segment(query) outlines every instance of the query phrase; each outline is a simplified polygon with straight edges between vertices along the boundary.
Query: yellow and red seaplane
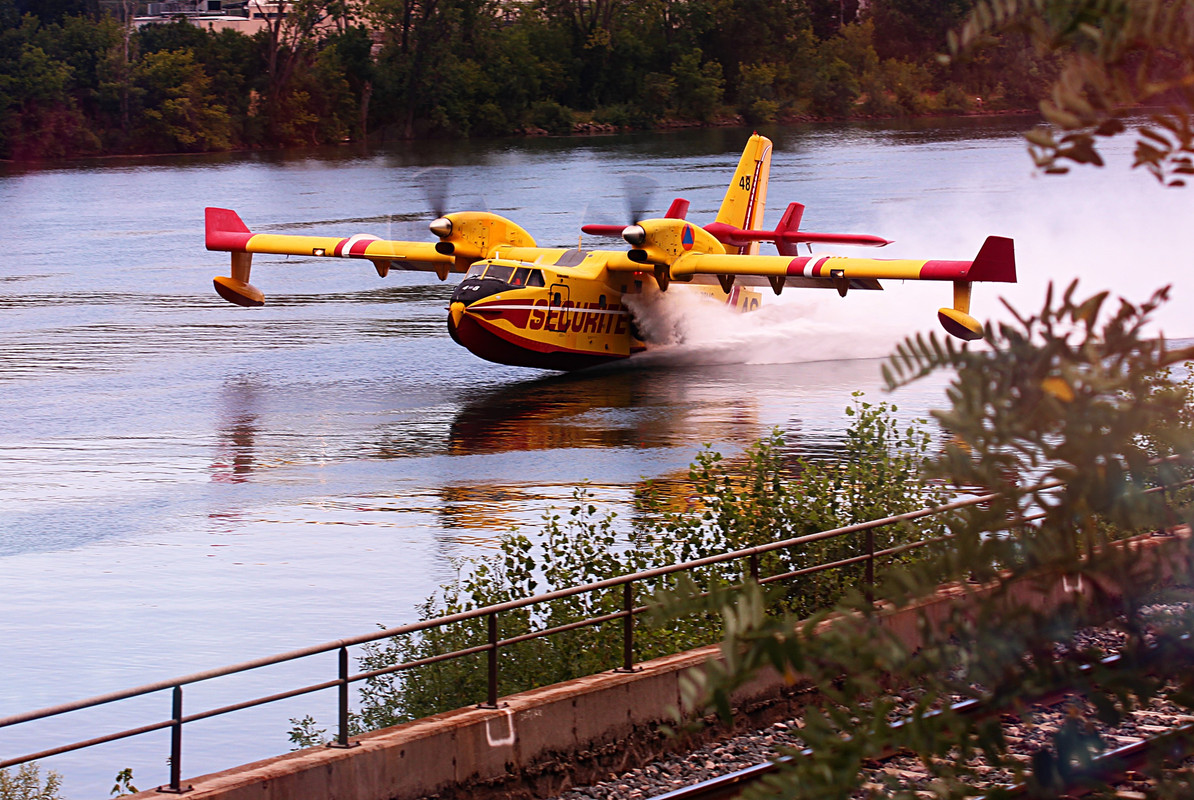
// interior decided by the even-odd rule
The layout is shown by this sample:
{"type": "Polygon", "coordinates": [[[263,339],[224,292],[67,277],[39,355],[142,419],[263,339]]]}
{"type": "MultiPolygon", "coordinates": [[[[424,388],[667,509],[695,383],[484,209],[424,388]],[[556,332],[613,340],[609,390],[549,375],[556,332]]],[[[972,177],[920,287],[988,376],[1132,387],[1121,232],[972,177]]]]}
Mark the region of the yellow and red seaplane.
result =
{"type": "Polygon", "coordinates": [[[645,348],[626,301],[647,292],[698,291],[745,311],[759,307],[761,293],[752,287],[769,287],[777,295],[786,287],[835,289],[843,297],[851,290],[881,290],[880,279],[952,281],[953,306],[938,310],[939,321],[950,334],[968,341],[983,337],[982,325],[969,314],[971,287],[975,281],[1016,282],[1013,241],[989,236],[973,261],[874,259],[796,253],[800,243],[882,246],[889,241],[870,235],[817,233],[798,230],[804,206],[790,203],[775,230],[761,230],[773,143],[757,134],[750,137],[714,222],[702,227],[686,220],[688,202],[676,199],[664,217],[624,226],[586,225],[582,230],[594,235],[619,235],[631,249],[592,250],[538,247],[528,232],[510,220],[489,212],[456,212],[437,218],[429,225],[436,242],[392,241],[361,233],[348,238],[252,233],[234,210],[206,208],[206,249],[231,252],[231,276],[213,279],[218,295],[240,306],[263,306],[264,294],[249,283],[253,253],[368,259],[383,278],[392,269],[434,272],[441,281],[454,272],[466,275],[451,295],[447,324],[450,337],[483,359],[505,364],[568,371],[625,358],[645,348]],[[773,242],[779,255],[759,255],[759,242],[773,242]]]}

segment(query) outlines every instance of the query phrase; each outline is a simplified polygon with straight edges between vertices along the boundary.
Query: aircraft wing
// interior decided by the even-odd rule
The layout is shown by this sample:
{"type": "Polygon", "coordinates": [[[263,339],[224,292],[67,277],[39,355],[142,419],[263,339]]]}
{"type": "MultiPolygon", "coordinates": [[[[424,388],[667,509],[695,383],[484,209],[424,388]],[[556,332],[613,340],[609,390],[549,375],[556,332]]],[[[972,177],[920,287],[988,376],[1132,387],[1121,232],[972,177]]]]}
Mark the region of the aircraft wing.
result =
{"type": "Polygon", "coordinates": [[[390,268],[410,270],[441,272],[466,272],[468,265],[462,264],[458,267],[452,254],[442,254],[436,251],[435,243],[385,240],[366,234],[359,234],[349,237],[336,237],[256,233],[252,233],[234,210],[208,207],[205,211],[207,249],[237,253],[265,253],[312,257],[345,257],[372,260],[380,273],[390,268]]]}
{"type": "Polygon", "coordinates": [[[845,288],[880,288],[878,281],[884,279],[968,282],[977,281],[1016,282],[1013,242],[1007,238],[990,236],[973,261],[878,259],[817,255],[793,257],[785,256],[749,256],[692,252],[681,255],[672,262],[670,270],[672,280],[701,280],[702,276],[732,277],[744,284],[777,286],[782,278],[783,285],[836,287],[841,291],[845,288]]]}

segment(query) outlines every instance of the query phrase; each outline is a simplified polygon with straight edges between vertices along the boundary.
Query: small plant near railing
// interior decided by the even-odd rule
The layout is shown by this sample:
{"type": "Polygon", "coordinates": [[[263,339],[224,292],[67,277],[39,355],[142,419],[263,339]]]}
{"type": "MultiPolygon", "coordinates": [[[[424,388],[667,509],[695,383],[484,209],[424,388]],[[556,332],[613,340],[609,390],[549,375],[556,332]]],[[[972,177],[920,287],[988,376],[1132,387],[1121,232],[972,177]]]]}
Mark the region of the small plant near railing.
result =
{"type": "Polygon", "coordinates": [[[54,771],[47,772],[43,783],[40,773],[40,768],[34,761],[20,766],[14,771],[0,769],[0,800],[65,800],[60,793],[62,776],[54,771]]]}
{"type": "MultiPolygon", "coordinates": [[[[542,534],[534,540],[516,530],[501,536],[496,556],[458,560],[456,577],[418,607],[421,621],[770,542],[926,507],[939,498],[942,490],[919,478],[932,439],[923,419],[900,425],[891,404],[867,402],[857,393],[846,413],[850,422],[836,457],[815,460],[790,458],[778,430],[752,445],[740,459],[727,459],[707,448],[698,454],[684,483],[650,484],[635,497],[635,523],[624,527],[616,513],[601,513],[586,487],[576,488],[573,507],[566,513],[547,512],[542,534]]],[[[349,719],[353,735],[479,702],[487,695],[487,675],[475,658],[458,658],[366,680],[359,691],[359,708],[349,719]]],[[[624,654],[619,625],[583,627],[501,648],[500,696],[618,667],[624,654]]],[[[481,618],[365,645],[359,664],[363,671],[375,670],[485,643],[487,620],[481,618]]],[[[619,611],[624,605],[623,587],[611,587],[501,614],[500,637],[508,638],[619,611]]],[[[722,633],[719,616],[705,613],[663,626],[641,626],[634,634],[634,660],[639,661],[715,642],[722,633]]],[[[829,605],[863,578],[863,566],[856,565],[804,577],[774,597],[774,610],[808,612],[829,605]]],[[[812,543],[794,553],[765,555],[759,566],[762,574],[778,574],[864,553],[863,539],[843,539],[812,543]]],[[[747,576],[744,564],[728,562],[695,569],[687,578],[707,591],[739,583],[747,576]]],[[[894,525],[876,534],[876,549],[925,537],[926,530],[938,531],[943,522],[923,520],[918,526],[894,525]]],[[[299,748],[327,742],[327,729],[308,716],[291,720],[290,740],[299,748]]],[[[643,605],[652,594],[676,587],[674,575],[635,583],[635,604],[643,605]]]]}
{"type": "Polygon", "coordinates": [[[138,788],[132,783],[133,779],[133,769],[126,767],[117,773],[114,780],[114,785],[110,791],[110,796],[116,798],[128,796],[138,793],[138,788]]]}

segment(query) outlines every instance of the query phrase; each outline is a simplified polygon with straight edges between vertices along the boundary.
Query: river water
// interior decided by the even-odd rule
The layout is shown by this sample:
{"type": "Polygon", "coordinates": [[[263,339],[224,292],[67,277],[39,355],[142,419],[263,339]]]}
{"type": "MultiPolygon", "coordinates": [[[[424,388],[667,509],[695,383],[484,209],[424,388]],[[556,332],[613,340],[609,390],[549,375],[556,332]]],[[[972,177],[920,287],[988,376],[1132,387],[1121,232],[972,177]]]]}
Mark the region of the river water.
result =
{"type": "MultiPolygon", "coordinates": [[[[401,145],[388,149],[93,161],[25,169],[0,167],[4,260],[0,268],[0,716],[412,621],[417,604],[453,573],[453,559],[491,552],[497,535],[515,526],[533,536],[544,511],[569,507],[574,486],[585,483],[604,508],[625,513],[641,481],[680,476],[703,443],[730,455],[776,426],[799,452],[833,446],[853,391],[898,403],[904,416],[921,415],[942,402],[943,377],[881,397],[877,368],[897,337],[932,328],[950,287],[892,284],[883,293],[786,292],[752,316],[686,308],[686,343],[652,352],[619,369],[562,377],[484,363],[450,342],[443,323],[451,285],[399,272],[380,280],[367,262],[296,262],[258,256],[252,281],[268,296],[264,309],[239,309],[215,297],[210,278],[227,272],[226,255],[203,249],[203,206],[234,207],[254,230],[424,238],[429,206],[419,174],[429,165],[450,167],[449,207],[482,207],[515,219],[546,245],[573,245],[582,223],[624,221],[624,179],[645,175],[658,185],[654,208],[685,196],[695,221],[711,220],[749,131],[728,129],[652,135],[401,145]]],[[[808,230],[875,233],[895,240],[882,257],[971,258],[989,233],[1016,237],[1020,284],[976,287],[975,317],[1006,317],[999,296],[1029,311],[1039,306],[1046,284],[1080,278],[1088,291],[1107,288],[1139,301],[1163,283],[1178,283],[1158,325],[1171,337],[1191,336],[1188,228],[1193,196],[1126,169],[1127,143],[1116,145],[1110,168],[1057,178],[1034,177],[1019,134],[1027,119],[777,129],[767,220],[773,226],[787,201],[803,201],[808,230]]],[[[330,696],[188,727],[182,771],[191,776],[286,751],[287,718],[307,713],[332,721],[330,696]]],[[[68,797],[105,796],[117,770],[132,766],[142,789],[166,781],[167,737],[155,734],[44,762],[66,776],[68,797]]],[[[168,716],[168,697],[154,697],[123,710],[97,711],[21,733],[0,730],[0,755],[7,756],[168,716]]],[[[328,661],[198,691],[191,710],[334,675],[328,661]]]]}

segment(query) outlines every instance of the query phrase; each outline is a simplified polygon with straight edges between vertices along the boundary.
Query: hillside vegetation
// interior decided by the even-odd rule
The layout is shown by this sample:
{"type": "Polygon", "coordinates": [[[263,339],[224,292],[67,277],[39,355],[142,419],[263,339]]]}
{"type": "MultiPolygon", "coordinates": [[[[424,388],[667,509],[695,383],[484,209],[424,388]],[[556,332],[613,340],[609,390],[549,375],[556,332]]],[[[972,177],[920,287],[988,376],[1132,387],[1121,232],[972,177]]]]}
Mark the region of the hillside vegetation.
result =
{"type": "Polygon", "coordinates": [[[1025,37],[1012,32],[964,63],[943,64],[946,34],[971,12],[971,0],[874,0],[859,12],[856,0],[621,0],[501,2],[497,0],[297,0],[290,15],[255,35],[206,31],[182,20],[135,29],[99,8],[95,0],[0,0],[0,158],[27,160],[113,153],[164,153],[310,145],[376,138],[499,136],[526,132],[560,134],[579,129],[648,129],[666,125],[956,113],[1034,107],[1056,72],[1053,55],[1039,55],[1025,37]]]}

